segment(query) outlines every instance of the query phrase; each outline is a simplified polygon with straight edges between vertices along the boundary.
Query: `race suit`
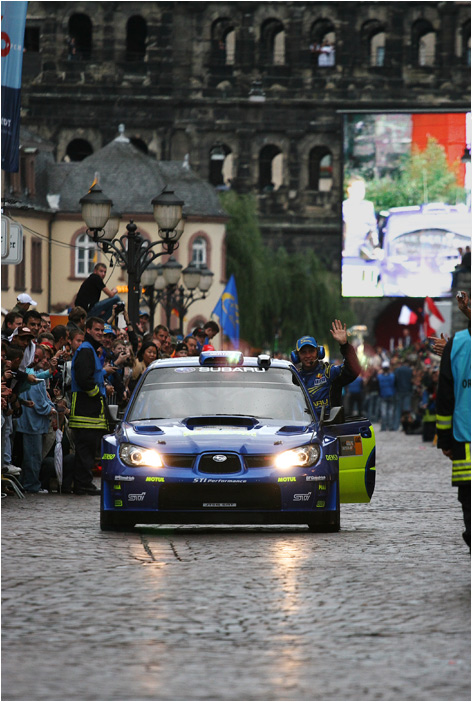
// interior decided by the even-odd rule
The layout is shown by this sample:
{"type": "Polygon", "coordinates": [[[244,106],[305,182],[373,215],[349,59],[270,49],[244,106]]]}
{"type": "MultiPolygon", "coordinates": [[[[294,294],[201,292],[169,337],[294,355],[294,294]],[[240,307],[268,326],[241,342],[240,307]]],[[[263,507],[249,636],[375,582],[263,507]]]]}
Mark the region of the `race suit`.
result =
{"type": "Polygon", "coordinates": [[[333,406],[342,406],[342,388],[352,382],[361,372],[361,367],[354,348],[351,344],[347,343],[339,347],[344,360],[341,366],[322,361],[318,362],[313,370],[306,371],[302,368],[299,372],[304,384],[308,391],[315,412],[318,418],[324,405],[327,414],[333,406]]]}

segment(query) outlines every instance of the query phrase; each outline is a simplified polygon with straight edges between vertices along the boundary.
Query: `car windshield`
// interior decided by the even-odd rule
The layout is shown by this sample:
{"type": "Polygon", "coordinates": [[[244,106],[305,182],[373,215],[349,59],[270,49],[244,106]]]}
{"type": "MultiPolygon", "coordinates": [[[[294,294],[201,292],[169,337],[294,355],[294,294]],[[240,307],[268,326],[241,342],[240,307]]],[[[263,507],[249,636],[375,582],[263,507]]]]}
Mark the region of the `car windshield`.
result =
{"type": "Polygon", "coordinates": [[[422,229],[401,235],[391,241],[389,251],[389,255],[405,256],[409,258],[424,257],[424,258],[450,255],[457,256],[457,247],[461,245],[461,238],[451,232],[448,232],[442,229],[422,229]]]}
{"type": "Polygon", "coordinates": [[[289,369],[272,368],[264,369],[253,367],[201,367],[183,366],[153,369],[147,374],[127,416],[127,421],[181,418],[192,416],[242,415],[260,418],[269,418],[285,423],[309,424],[312,420],[312,414],[302,390],[289,369]]]}

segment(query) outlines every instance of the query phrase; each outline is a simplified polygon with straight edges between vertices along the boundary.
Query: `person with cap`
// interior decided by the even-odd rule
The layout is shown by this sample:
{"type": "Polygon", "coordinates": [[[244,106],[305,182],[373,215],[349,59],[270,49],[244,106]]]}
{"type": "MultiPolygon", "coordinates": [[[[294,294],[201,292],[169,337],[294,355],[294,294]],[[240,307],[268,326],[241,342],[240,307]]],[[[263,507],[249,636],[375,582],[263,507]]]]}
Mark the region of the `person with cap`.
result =
{"type": "Polygon", "coordinates": [[[75,450],[74,477],[74,493],[81,495],[89,495],[100,494],[100,490],[93,484],[93,471],[95,464],[95,459],[99,452],[101,439],[108,430],[108,423],[106,413],[106,394],[103,369],[98,356],[98,350],[103,344],[104,321],[97,317],[89,317],[86,322],[84,340],[77,349],[71,362],[71,388],[72,392],[71,411],[69,419],[69,426],[73,431],[75,450]]]}
{"type": "Polygon", "coordinates": [[[342,324],[340,320],[335,320],[330,330],[333,340],[339,343],[342,356],[344,360],[342,364],[338,365],[323,361],[325,351],[312,336],[304,336],[297,340],[295,349],[291,355],[291,360],[296,364],[301,364],[300,375],[304,384],[307,389],[316,414],[319,418],[323,407],[328,414],[332,406],[341,406],[342,388],[354,380],[362,370],[354,347],[348,343],[346,324],[342,324]]]}
{"type": "Polygon", "coordinates": [[[139,310],[139,320],[137,324],[137,328],[139,333],[143,334],[143,335],[150,331],[150,320],[149,313],[145,310],[139,310]]]}
{"type": "Polygon", "coordinates": [[[34,334],[27,326],[21,326],[15,330],[9,340],[10,343],[15,346],[19,346],[23,351],[23,356],[19,370],[24,372],[33,360],[35,351],[34,334]]]}
{"type": "Polygon", "coordinates": [[[395,397],[395,374],[390,370],[390,361],[384,360],[381,365],[381,371],[378,376],[380,403],[380,411],[381,431],[395,431],[394,423],[395,397]]]}
{"type": "Polygon", "coordinates": [[[105,263],[97,263],[93,271],[80,287],[75,300],[75,306],[82,307],[86,312],[88,316],[98,316],[107,322],[112,313],[113,306],[119,304],[123,304],[117,293],[117,288],[109,289],[104,283],[107,267],[105,263]],[[100,301],[100,296],[103,291],[110,299],[100,301]]]}
{"type": "Polygon", "coordinates": [[[23,293],[17,296],[17,304],[12,308],[11,312],[15,312],[20,313],[23,317],[25,313],[26,313],[30,306],[37,306],[37,302],[33,300],[29,294],[23,293]]]}
{"type": "Polygon", "coordinates": [[[465,529],[463,537],[470,550],[471,546],[471,371],[471,338],[470,323],[471,313],[468,294],[466,297],[458,297],[458,308],[467,316],[469,323],[467,328],[456,333],[445,345],[441,360],[436,398],[436,418],[437,446],[452,463],[452,485],[458,487],[458,499],[462,506],[465,529]]]}

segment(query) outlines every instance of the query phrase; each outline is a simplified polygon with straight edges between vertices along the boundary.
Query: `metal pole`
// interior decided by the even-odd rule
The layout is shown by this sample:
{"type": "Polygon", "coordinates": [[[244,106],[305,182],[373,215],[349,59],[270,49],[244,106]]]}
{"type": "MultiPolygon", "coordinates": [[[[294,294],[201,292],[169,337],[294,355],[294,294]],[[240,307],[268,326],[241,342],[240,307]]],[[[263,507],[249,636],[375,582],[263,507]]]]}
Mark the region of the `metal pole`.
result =
{"type": "Polygon", "coordinates": [[[127,225],[128,237],[128,314],[131,322],[135,329],[139,319],[140,280],[137,271],[139,256],[139,240],[136,239],[136,235],[137,225],[132,221],[127,225]]]}

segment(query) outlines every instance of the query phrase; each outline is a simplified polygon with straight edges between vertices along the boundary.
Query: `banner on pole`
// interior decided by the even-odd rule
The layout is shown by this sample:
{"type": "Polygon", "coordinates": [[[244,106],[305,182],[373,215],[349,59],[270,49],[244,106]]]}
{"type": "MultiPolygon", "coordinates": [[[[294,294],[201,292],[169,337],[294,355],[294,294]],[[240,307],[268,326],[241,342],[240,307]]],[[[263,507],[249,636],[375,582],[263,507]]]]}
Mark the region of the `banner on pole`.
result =
{"type": "Polygon", "coordinates": [[[239,349],[239,311],[238,298],[234,274],[230,278],[219,300],[212,313],[219,318],[222,334],[229,338],[235,349],[239,349]]]}
{"type": "Polygon", "coordinates": [[[19,141],[22,71],[25,25],[28,2],[19,1],[2,1],[1,6],[1,95],[2,104],[1,131],[2,142],[1,151],[1,168],[7,172],[19,172],[19,141]]]}

